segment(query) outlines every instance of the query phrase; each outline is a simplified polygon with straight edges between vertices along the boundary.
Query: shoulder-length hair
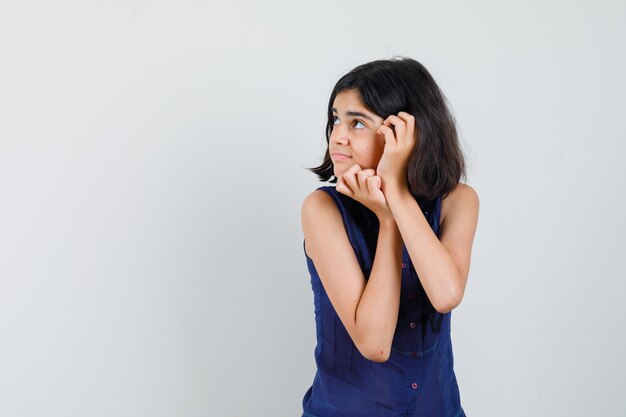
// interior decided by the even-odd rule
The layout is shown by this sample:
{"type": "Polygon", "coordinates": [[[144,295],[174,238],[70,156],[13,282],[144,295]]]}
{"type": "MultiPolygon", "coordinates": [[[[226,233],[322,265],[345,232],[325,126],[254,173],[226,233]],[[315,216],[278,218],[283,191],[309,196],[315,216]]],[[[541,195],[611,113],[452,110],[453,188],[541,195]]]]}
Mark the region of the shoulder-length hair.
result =
{"type": "Polygon", "coordinates": [[[333,183],[337,182],[333,169],[333,164],[328,148],[329,140],[333,127],[333,115],[332,108],[335,98],[340,92],[351,89],[357,89],[366,108],[384,119],[391,115],[396,115],[402,110],[414,116],[418,135],[418,144],[409,160],[407,170],[407,182],[409,190],[418,202],[432,201],[439,196],[445,198],[466,175],[464,157],[457,138],[456,121],[447,106],[447,100],[431,75],[423,65],[415,60],[407,57],[396,56],[388,60],[378,60],[360,65],[339,79],[332,91],[328,105],[328,119],[325,132],[327,145],[324,159],[321,165],[313,168],[305,168],[318,175],[321,181],[333,183]]]}

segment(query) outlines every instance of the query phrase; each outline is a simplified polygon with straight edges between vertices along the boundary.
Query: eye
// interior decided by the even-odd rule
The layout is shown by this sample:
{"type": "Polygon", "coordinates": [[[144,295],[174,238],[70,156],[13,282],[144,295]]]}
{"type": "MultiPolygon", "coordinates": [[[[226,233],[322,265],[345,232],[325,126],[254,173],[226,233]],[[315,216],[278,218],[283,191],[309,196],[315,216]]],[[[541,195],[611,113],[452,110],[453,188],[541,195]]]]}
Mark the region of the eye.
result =
{"type": "MultiPolygon", "coordinates": [[[[355,119],[353,123],[358,123],[362,125],[362,128],[365,128],[365,125],[360,121],[355,119]]],[[[337,124],[336,121],[338,120],[337,116],[333,116],[333,126],[337,124]]]]}

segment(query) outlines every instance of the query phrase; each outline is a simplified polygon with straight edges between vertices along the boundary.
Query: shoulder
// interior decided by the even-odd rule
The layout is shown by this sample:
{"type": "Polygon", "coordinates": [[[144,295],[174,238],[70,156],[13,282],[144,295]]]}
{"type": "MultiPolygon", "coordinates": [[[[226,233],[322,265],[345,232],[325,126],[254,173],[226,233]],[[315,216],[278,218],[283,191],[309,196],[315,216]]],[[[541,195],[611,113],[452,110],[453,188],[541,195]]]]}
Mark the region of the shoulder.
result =
{"type": "Polygon", "coordinates": [[[306,195],[302,202],[301,209],[303,215],[305,214],[309,215],[315,212],[326,211],[335,206],[333,199],[328,192],[321,189],[317,189],[306,195]]]}
{"type": "Polygon", "coordinates": [[[313,242],[329,235],[334,236],[343,229],[343,221],[338,208],[332,197],[328,192],[321,189],[317,189],[308,194],[303,200],[301,207],[301,216],[302,228],[305,240],[305,252],[310,258],[309,246],[306,240],[313,242]]]}
{"type": "Polygon", "coordinates": [[[460,183],[442,200],[441,213],[441,222],[443,223],[446,217],[450,215],[454,216],[457,212],[474,213],[478,214],[479,204],[478,192],[468,184],[460,183]]]}

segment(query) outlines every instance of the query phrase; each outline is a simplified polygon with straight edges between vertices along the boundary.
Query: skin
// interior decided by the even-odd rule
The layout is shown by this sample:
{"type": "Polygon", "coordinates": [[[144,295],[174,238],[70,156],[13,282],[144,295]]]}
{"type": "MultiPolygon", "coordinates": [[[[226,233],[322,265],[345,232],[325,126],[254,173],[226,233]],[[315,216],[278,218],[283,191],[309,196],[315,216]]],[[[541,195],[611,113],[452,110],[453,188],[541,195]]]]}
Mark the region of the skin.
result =
{"type": "Polygon", "coordinates": [[[463,295],[469,271],[472,244],[477,224],[479,203],[477,194],[469,185],[459,184],[442,202],[440,239],[435,235],[417,203],[408,190],[405,177],[408,160],[419,139],[413,116],[403,111],[383,119],[366,109],[356,90],[348,90],[337,95],[333,104],[336,118],[329,142],[331,157],[336,151],[348,155],[347,159],[333,159],[338,192],[357,200],[374,212],[380,221],[377,247],[370,276],[366,282],[346,234],[341,216],[331,198],[321,190],[315,191],[305,198],[302,208],[302,224],[305,237],[305,251],[315,264],[325,289],[343,324],[361,353],[371,361],[384,362],[389,358],[397,321],[401,283],[401,270],[402,248],[404,244],[426,293],[436,310],[445,314],[460,304],[463,295]],[[362,113],[370,118],[347,115],[349,111],[362,113]]]}
{"type": "Polygon", "coordinates": [[[366,180],[370,189],[370,193],[352,196],[374,212],[379,217],[391,218],[391,213],[381,189],[381,178],[375,175],[375,171],[384,152],[385,144],[385,137],[378,133],[379,129],[383,125],[384,119],[367,109],[362,103],[359,92],[353,89],[341,92],[335,98],[333,105],[334,124],[329,140],[329,149],[334,167],[334,174],[338,179],[337,190],[344,193],[348,191],[343,179],[343,174],[351,174],[358,175],[361,179],[359,183],[366,180]],[[335,158],[335,153],[341,153],[349,156],[348,159],[335,158]],[[363,117],[347,115],[348,111],[363,113],[363,117]]]}

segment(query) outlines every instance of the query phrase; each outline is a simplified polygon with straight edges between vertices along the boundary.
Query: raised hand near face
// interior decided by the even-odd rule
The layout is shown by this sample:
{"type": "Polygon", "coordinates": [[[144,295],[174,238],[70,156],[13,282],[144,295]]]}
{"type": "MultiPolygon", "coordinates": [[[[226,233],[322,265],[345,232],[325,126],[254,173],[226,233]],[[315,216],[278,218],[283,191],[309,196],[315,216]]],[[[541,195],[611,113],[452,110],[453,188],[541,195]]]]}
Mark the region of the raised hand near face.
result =
{"type": "Polygon", "coordinates": [[[392,184],[402,187],[407,187],[407,169],[409,160],[418,142],[418,134],[416,128],[414,116],[406,112],[402,111],[395,115],[390,115],[379,128],[377,133],[384,136],[385,140],[385,144],[383,154],[376,169],[376,174],[382,178],[384,185],[392,184]]]}
{"type": "Polygon", "coordinates": [[[385,197],[381,189],[381,178],[376,173],[374,169],[361,169],[360,165],[354,164],[338,177],[337,181],[336,190],[342,194],[346,195],[361,203],[373,212],[377,216],[379,220],[393,219],[393,215],[388,205],[385,197]]]}

